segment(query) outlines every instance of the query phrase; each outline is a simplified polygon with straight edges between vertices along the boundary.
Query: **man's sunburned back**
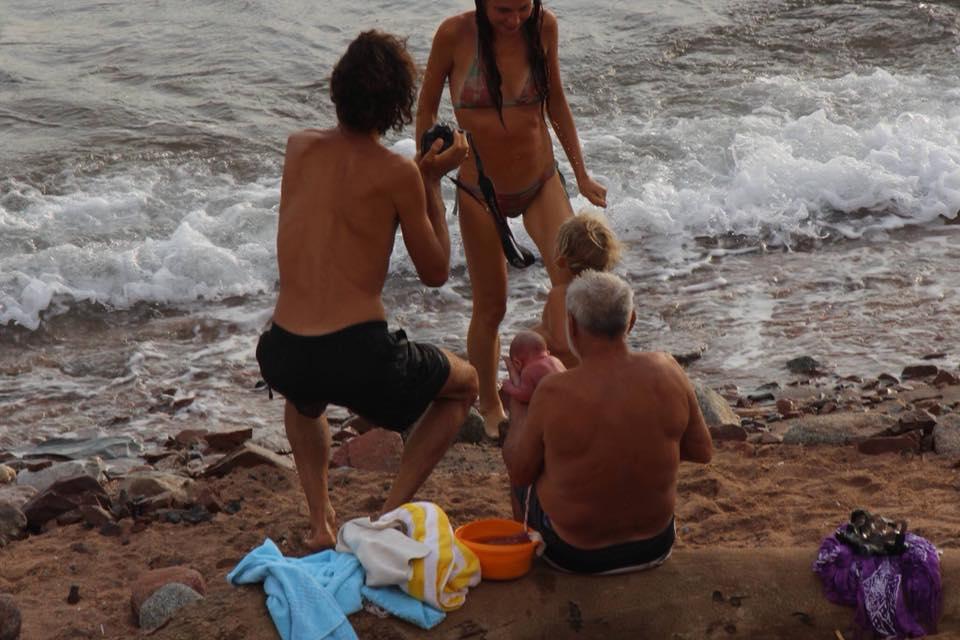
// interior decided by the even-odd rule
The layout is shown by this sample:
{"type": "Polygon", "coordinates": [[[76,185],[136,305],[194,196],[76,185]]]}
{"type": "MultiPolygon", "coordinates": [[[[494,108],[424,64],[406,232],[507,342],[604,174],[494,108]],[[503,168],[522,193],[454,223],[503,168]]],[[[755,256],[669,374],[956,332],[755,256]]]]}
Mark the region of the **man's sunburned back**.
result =
{"type": "Polygon", "coordinates": [[[653,537],[667,526],[674,512],[676,476],[680,458],[681,439],[690,420],[689,387],[684,374],[670,355],[661,353],[628,353],[617,361],[585,362],[578,367],[543,380],[536,394],[545,393],[544,401],[544,470],[537,483],[538,495],[558,534],[568,543],[584,548],[596,548],[610,544],[653,537]]]}
{"type": "Polygon", "coordinates": [[[386,319],[381,297],[397,226],[397,214],[391,194],[397,182],[417,170],[411,162],[387,150],[371,137],[333,129],[301,131],[291,136],[287,148],[280,205],[277,248],[280,277],[280,291],[273,319],[284,329],[302,335],[321,335],[364,321],[386,319]]]}

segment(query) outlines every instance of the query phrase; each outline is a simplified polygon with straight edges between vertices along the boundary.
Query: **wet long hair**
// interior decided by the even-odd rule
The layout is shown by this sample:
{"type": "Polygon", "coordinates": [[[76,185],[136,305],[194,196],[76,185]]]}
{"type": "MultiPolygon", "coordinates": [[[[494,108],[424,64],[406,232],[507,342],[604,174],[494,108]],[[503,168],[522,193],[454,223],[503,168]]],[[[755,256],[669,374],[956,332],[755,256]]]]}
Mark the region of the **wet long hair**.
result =
{"type": "MultiPolygon", "coordinates": [[[[485,80],[501,122],[505,126],[502,113],[503,101],[501,86],[502,79],[496,60],[493,45],[494,36],[493,27],[486,14],[486,0],[475,0],[475,19],[477,27],[479,48],[485,80]]],[[[544,108],[549,92],[549,82],[547,62],[543,49],[541,34],[543,18],[542,0],[533,0],[533,11],[522,27],[527,47],[527,55],[528,61],[542,109],[544,108]]]]}

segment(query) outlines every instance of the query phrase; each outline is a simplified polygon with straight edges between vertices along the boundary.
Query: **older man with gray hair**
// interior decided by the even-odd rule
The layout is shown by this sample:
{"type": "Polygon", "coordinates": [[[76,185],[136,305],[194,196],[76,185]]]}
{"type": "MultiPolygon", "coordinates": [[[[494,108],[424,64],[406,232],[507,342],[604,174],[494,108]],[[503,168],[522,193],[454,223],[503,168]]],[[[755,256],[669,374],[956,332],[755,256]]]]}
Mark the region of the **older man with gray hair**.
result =
{"type": "Polygon", "coordinates": [[[534,393],[525,420],[511,426],[502,452],[513,487],[514,517],[540,532],[546,543],[545,559],[558,568],[579,573],[616,573],[655,567],[668,559],[675,539],[674,514],[678,466],[681,461],[710,462],[713,445],[691,385],[678,363],[667,353],[630,351],[625,338],[634,323],[633,292],[625,281],[610,273],[586,271],[569,286],[566,297],[569,344],[582,363],[576,368],[545,377],[534,393]]]}

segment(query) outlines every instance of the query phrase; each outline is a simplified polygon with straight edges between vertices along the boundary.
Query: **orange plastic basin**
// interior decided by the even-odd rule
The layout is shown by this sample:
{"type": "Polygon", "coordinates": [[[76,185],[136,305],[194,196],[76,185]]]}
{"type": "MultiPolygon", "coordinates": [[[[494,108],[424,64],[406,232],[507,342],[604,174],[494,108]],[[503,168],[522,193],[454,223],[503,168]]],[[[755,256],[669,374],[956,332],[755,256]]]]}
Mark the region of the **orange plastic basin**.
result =
{"type": "Polygon", "coordinates": [[[477,540],[513,536],[525,532],[523,524],[512,520],[500,519],[484,519],[463,525],[455,530],[455,536],[476,554],[480,562],[482,580],[509,580],[518,578],[524,575],[530,570],[536,545],[533,541],[516,544],[488,544],[477,540]]]}

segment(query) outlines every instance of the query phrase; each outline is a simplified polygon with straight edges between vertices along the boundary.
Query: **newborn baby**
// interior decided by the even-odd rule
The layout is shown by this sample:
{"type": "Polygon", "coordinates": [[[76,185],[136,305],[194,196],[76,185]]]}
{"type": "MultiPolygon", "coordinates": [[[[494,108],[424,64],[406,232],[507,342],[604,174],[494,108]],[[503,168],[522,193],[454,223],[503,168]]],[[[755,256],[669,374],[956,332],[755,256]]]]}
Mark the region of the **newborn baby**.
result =
{"type": "Polygon", "coordinates": [[[546,375],[567,369],[557,357],[551,356],[544,339],[540,334],[533,331],[520,331],[511,342],[509,357],[504,358],[509,376],[502,384],[500,392],[501,400],[509,415],[509,422],[503,422],[498,426],[499,434],[487,434],[497,439],[501,447],[505,441],[507,432],[511,424],[517,424],[524,421],[530,400],[537,385],[546,375]]]}
{"type": "Polygon", "coordinates": [[[509,357],[504,359],[509,375],[508,379],[503,382],[502,389],[506,405],[512,404],[509,400],[514,399],[524,404],[528,404],[536,387],[542,378],[551,373],[563,371],[567,368],[560,360],[550,354],[544,339],[540,334],[532,331],[520,331],[511,342],[509,357]]]}

